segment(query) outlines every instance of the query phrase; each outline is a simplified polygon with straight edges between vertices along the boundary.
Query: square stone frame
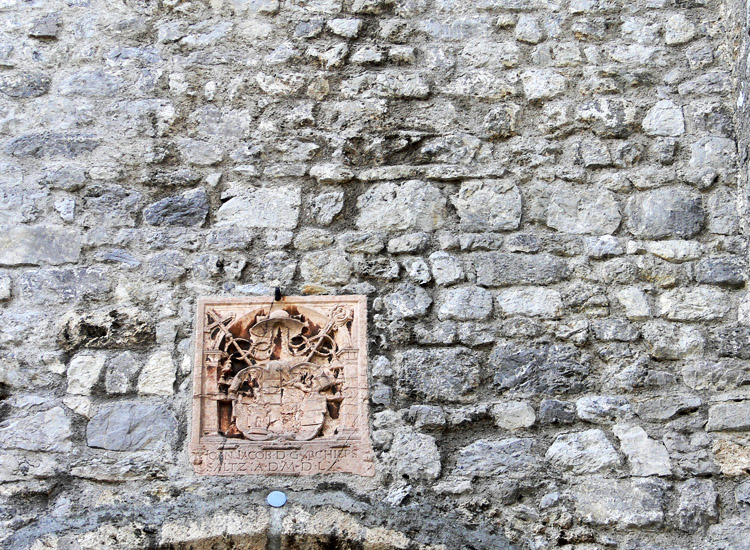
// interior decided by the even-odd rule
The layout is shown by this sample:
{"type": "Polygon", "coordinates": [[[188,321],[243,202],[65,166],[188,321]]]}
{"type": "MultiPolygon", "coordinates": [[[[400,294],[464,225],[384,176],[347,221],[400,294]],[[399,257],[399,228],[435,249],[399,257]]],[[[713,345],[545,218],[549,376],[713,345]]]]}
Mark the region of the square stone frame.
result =
{"type": "Polygon", "coordinates": [[[268,309],[274,301],[273,296],[255,296],[238,298],[220,297],[200,297],[197,302],[195,342],[195,357],[193,369],[193,399],[189,453],[195,473],[201,475],[318,475],[330,473],[350,473],[365,476],[375,476],[375,469],[369,427],[369,395],[367,339],[367,297],[358,295],[335,296],[284,296],[280,302],[275,302],[274,309],[286,306],[328,307],[343,304],[352,308],[354,315],[351,325],[351,340],[355,353],[349,354],[345,366],[344,398],[348,401],[348,420],[336,437],[319,437],[310,441],[277,440],[271,441],[256,441],[226,437],[218,432],[218,403],[216,397],[207,392],[206,359],[206,314],[209,307],[223,317],[222,313],[246,314],[261,307],[268,309]]]}

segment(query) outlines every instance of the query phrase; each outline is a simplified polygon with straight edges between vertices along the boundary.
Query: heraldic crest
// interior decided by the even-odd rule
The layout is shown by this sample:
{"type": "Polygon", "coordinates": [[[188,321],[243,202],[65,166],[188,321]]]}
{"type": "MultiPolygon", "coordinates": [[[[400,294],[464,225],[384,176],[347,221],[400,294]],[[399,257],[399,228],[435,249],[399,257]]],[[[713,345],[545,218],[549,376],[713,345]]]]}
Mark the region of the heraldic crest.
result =
{"type": "MultiPolygon", "coordinates": [[[[198,473],[227,473],[222,471],[202,471],[211,457],[210,448],[218,444],[222,451],[219,463],[241,456],[272,460],[264,454],[230,454],[227,449],[264,449],[285,450],[284,456],[300,463],[295,465],[288,460],[286,466],[295,471],[278,473],[320,473],[303,460],[316,457],[305,450],[339,449],[334,453],[316,453],[318,457],[334,464],[330,471],[342,471],[335,465],[344,465],[344,471],[351,471],[342,460],[357,453],[363,435],[367,436],[366,348],[364,340],[363,300],[321,297],[285,298],[278,302],[268,298],[262,303],[201,303],[200,374],[195,380],[201,390],[196,394],[199,431],[193,430],[193,457],[198,473]]],[[[269,471],[260,473],[273,473],[273,466],[267,461],[269,471]]],[[[370,451],[367,440],[362,451],[370,451]]]]}

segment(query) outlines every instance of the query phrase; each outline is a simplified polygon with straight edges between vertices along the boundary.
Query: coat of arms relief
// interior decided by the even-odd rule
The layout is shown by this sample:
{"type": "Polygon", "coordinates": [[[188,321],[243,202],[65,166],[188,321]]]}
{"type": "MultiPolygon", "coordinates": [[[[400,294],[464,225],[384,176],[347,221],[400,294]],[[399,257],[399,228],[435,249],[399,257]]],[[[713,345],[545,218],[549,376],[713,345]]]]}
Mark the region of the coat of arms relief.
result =
{"type": "Polygon", "coordinates": [[[348,472],[370,475],[374,473],[369,438],[367,406],[366,328],[366,300],[362,297],[286,297],[281,300],[255,298],[242,300],[204,299],[199,302],[199,326],[195,376],[192,451],[194,467],[198,473],[210,474],[275,473],[299,475],[330,472],[348,472]]]}

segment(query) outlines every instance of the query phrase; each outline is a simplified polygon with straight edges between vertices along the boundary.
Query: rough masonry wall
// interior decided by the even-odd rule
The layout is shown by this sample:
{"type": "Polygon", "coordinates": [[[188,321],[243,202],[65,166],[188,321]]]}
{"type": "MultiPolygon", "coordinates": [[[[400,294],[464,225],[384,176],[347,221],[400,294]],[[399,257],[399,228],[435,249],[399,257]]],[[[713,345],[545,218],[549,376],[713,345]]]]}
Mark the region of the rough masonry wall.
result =
{"type": "Polygon", "coordinates": [[[192,548],[190,539],[262,548],[278,534],[313,533],[311,547],[397,548],[442,547],[621,549],[745,548],[750,534],[750,399],[750,304],[746,299],[746,241],[738,213],[746,195],[745,135],[738,158],[735,127],[746,129],[745,61],[744,7],[713,0],[229,0],[160,2],[0,0],[0,349],[0,521],[0,544],[11,549],[192,548]],[[198,295],[270,295],[278,284],[287,295],[321,293],[368,294],[372,427],[377,473],[373,479],[350,476],[214,479],[195,477],[187,456],[195,305],[198,295]],[[267,489],[286,489],[293,507],[279,528],[262,505],[267,489]]]}

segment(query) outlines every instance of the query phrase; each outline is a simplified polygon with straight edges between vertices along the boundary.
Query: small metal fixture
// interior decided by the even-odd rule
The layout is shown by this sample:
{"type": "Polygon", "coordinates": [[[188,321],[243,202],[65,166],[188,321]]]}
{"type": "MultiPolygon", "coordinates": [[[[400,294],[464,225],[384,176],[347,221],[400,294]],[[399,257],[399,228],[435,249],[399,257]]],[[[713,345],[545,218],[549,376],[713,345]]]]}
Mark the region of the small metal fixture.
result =
{"type": "Polygon", "coordinates": [[[277,286],[275,289],[275,293],[274,298],[275,296],[275,301],[280,301],[282,297],[282,295],[280,287],[277,286]]]}
{"type": "Polygon", "coordinates": [[[271,506],[277,508],[284,506],[287,501],[287,498],[284,492],[278,491],[273,491],[267,495],[267,503],[271,506]]]}

